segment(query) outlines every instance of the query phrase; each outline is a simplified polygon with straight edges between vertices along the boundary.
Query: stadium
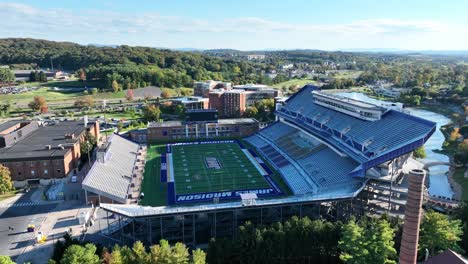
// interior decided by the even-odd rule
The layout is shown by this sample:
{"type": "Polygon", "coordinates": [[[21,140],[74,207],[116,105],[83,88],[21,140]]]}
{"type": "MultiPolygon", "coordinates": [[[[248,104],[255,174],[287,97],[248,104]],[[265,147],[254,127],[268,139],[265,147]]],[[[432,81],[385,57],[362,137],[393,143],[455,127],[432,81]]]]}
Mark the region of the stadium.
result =
{"type": "Polygon", "coordinates": [[[343,220],[353,215],[387,213],[402,216],[407,196],[407,181],[406,176],[411,169],[422,168],[422,164],[412,158],[412,151],[424,144],[436,130],[436,123],[412,116],[399,109],[371,104],[320,91],[318,87],[307,85],[282,104],[277,104],[275,122],[248,137],[232,139],[199,138],[193,141],[150,144],[146,147],[146,160],[141,185],[130,182],[129,188],[138,191],[139,197],[134,203],[101,203],[100,207],[112,216],[106,232],[121,242],[139,240],[151,243],[162,238],[172,241],[181,241],[193,246],[207,243],[211,237],[235,235],[238,225],[248,221],[264,224],[280,221],[294,215],[335,220],[343,220]]]}

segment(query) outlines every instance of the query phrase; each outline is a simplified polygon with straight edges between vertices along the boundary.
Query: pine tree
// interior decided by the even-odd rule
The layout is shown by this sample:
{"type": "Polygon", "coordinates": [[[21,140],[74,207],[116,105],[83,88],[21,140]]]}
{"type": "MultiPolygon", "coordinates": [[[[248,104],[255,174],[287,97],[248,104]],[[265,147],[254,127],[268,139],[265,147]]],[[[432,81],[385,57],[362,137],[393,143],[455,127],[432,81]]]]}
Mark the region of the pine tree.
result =
{"type": "Polygon", "coordinates": [[[119,85],[117,81],[115,80],[113,80],[112,83],[112,88],[114,92],[118,92],[119,90],[119,85]]]}
{"type": "Polygon", "coordinates": [[[187,247],[182,243],[177,243],[172,247],[172,251],[170,259],[171,259],[171,263],[184,264],[188,264],[189,260],[189,255],[187,247]]]}
{"type": "Polygon", "coordinates": [[[193,264],[205,264],[206,262],[206,253],[203,251],[199,249],[197,249],[193,251],[192,250],[192,254],[193,264]]]}
{"type": "Polygon", "coordinates": [[[113,248],[111,255],[110,262],[109,264],[122,264],[124,263],[122,257],[121,250],[120,252],[120,247],[119,245],[115,245],[113,248]]]}
{"type": "Polygon", "coordinates": [[[341,236],[339,243],[339,248],[341,251],[340,258],[343,262],[353,264],[367,263],[367,259],[366,257],[369,253],[367,249],[367,243],[365,239],[364,229],[353,219],[343,226],[341,236]]]}
{"type": "Polygon", "coordinates": [[[140,264],[143,264],[148,263],[148,255],[144,246],[142,242],[140,241],[138,241],[134,243],[132,250],[135,257],[135,261],[140,264]]]}

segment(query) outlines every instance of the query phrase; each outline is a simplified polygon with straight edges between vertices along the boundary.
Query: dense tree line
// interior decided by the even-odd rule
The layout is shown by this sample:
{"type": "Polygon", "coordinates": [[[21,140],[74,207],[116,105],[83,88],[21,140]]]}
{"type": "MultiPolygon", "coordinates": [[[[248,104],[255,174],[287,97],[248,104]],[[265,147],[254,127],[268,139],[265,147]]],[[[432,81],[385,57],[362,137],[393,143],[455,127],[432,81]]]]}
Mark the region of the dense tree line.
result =
{"type": "Polygon", "coordinates": [[[266,122],[274,120],[274,114],[275,106],[274,99],[263,99],[263,100],[255,102],[255,104],[247,108],[245,112],[244,111],[244,116],[247,117],[254,118],[260,121],[266,122]]]}
{"type": "MultiPolygon", "coordinates": [[[[380,218],[364,217],[358,220],[352,219],[345,223],[294,217],[283,223],[275,223],[269,226],[255,226],[248,222],[240,227],[236,239],[212,239],[209,245],[207,256],[208,263],[266,263],[270,264],[281,263],[397,263],[402,234],[402,220],[384,215],[380,218]]],[[[425,256],[426,249],[430,252],[430,256],[434,256],[448,249],[461,253],[465,253],[468,235],[463,235],[463,231],[468,231],[467,215],[468,210],[465,206],[454,218],[432,211],[425,212],[422,222],[419,245],[419,259],[422,260],[425,256]]]]}
{"type": "Polygon", "coordinates": [[[87,46],[66,42],[59,42],[31,39],[12,39],[0,39],[0,64],[35,64],[41,68],[50,68],[53,64],[55,68],[76,71],[80,69],[85,69],[88,79],[112,80],[117,79],[121,82],[127,79],[137,83],[144,81],[150,84],[169,87],[191,86],[191,80],[205,80],[209,79],[228,80],[236,83],[257,82],[258,78],[254,64],[247,62],[242,62],[194,53],[167,50],[144,47],[132,47],[128,46],[106,47],[87,46]],[[111,78],[107,74],[117,74],[111,78]]]}
{"type": "Polygon", "coordinates": [[[359,80],[368,83],[370,83],[381,80],[387,81],[392,83],[398,87],[420,87],[441,86],[445,85],[453,89],[460,94],[466,89],[467,85],[466,81],[468,77],[468,66],[454,62],[425,61],[423,62],[415,61],[405,62],[406,63],[396,62],[391,62],[379,63],[371,65],[360,75],[359,80]]]}
{"type": "Polygon", "coordinates": [[[47,77],[45,73],[46,72],[40,71],[31,71],[29,77],[29,81],[32,82],[47,82],[47,77]]]}
{"type": "Polygon", "coordinates": [[[84,263],[95,264],[101,263],[108,264],[114,263],[127,264],[164,264],[168,263],[179,264],[205,264],[206,255],[201,249],[194,250],[190,253],[187,247],[182,243],[177,243],[172,246],[165,240],[161,240],[160,243],[147,248],[139,241],[135,242],[132,247],[116,245],[110,249],[105,248],[101,246],[86,242],[82,242],[73,238],[67,232],[63,240],[59,240],[54,246],[53,256],[49,261],[50,264],[56,263],[67,264],[80,264],[84,263]]]}
{"type": "Polygon", "coordinates": [[[15,81],[15,76],[13,72],[8,68],[6,68],[2,67],[1,69],[0,67],[0,84],[3,83],[11,83],[15,81]]]}

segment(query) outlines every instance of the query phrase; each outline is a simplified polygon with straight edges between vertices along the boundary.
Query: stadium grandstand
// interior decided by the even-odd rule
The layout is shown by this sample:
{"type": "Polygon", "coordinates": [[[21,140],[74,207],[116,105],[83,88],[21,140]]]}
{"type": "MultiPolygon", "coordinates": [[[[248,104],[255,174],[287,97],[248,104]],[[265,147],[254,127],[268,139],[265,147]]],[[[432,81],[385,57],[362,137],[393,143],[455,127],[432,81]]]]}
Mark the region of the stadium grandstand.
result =
{"type": "Polygon", "coordinates": [[[248,220],[261,224],[282,220],[291,215],[344,219],[352,215],[367,213],[392,213],[401,215],[406,201],[407,185],[406,176],[409,170],[423,166],[412,157],[412,151],[423,145],[435,131],[436,123],[415,117],[400,111],[323,92],[318,87],[307,85],[283,103],[277,105],[275,114],[277,118],[275,122],[247,138],[224,141],[205,141],[185,143],[173,143],[161,146],[149,146],[142,190],[146,196],[137,204],[109,204],[101,203],[100,207],[109,213],[119,217],[111,225],[118,226],[111,230],[120,230],[118,239],[136,238],[151,243],[162,238],[194,245],[207,242],[211,237],[234,235],[238,224],[248,220]],[[246,192],[258,194],[244,202],[242,194],[246,192]],[[226,199],[219,199],[219,192],[230,193],[226,199]],[[268,189],[272,195],[261,195],[268,189]]]}

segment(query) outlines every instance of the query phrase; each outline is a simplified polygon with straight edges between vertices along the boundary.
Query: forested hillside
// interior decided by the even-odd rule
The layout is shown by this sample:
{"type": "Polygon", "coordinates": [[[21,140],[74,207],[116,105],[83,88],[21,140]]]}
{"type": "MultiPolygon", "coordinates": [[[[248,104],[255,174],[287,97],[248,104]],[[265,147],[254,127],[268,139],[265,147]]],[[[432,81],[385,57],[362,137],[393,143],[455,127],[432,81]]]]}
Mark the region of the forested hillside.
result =
{"type": "Polygon", "coordinates": [[[189,85],[192,80],[203,80],[210,79],[229,80],[240,83],[247,82],[256,82],[255,68],[252,63],[223,59],[196,53],[182,52],[144,47],[131,47],[127,46],[109,47],[86,46],[67,42],[59,42],[31,39],[0,39],[0,65],[25,64],[31,64],[40,68],[51,68],[52,63],[55,69],[74,71],[84,68],[88,74],[88,78],[104,78],[109,73],[120,75],[117,81],[122,81],[127,78],[137,82],[144,81],[154,83],[150,81],[158,79],[157,85],[164,85],[168,87],[185,86],[189,85]]]}

